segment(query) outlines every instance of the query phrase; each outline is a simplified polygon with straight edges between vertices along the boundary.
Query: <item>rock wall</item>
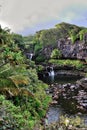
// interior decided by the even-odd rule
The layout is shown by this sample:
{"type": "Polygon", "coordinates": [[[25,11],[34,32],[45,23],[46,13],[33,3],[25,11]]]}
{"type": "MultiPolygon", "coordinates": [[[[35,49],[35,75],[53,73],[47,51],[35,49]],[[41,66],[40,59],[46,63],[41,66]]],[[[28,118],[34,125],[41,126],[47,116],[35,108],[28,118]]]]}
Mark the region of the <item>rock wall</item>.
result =
{"type": "Polygon", "coordinates": [[[54,45],[49,45],[45,47],[40,51],[39,55],[43,55],[46,59],[52,58],[50,57],[52,52],[56,47],[57,50],[57,48],[61,51],[62,55],[62,58],[72,59],[76,59],[87,60],[87,42],[78,40],[74,43],[71,42],[71,39],[62,39],[58,40],[56,44],[55,43],[55,47],[54,45]]]}
{"type": "Polygon", "coordinates": [[[69,40],[67,39],[68,40],[63,39],[59,39],[61,40],[58,40],[58,49],[61,50],[62,54],[64,58],[70,58],[74,59],[72,58],[76,59],[80,59],[87,60],[87,43],[79,41],[77,41],[74,43],[73,44],[69,38],[69,40]]]}

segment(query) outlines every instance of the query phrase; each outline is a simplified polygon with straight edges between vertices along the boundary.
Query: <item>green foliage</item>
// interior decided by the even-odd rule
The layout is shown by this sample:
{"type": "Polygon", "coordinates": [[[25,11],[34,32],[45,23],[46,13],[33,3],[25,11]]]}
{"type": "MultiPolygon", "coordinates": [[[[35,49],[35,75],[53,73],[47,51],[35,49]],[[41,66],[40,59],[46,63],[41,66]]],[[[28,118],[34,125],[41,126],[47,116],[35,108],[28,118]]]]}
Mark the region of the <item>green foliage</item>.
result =
{"type": "Polygon", "coordinates": [[[40,55],[36,57],[36,62],[44,62],[45,60],[45,56],[44,55],[40,55]]]}
{"type": "Polygon", "coordinates": [[[10,64],[8,64],[4,65],[4,66],[0,68],[0,93],[6,94],[7,96],[7,97],[12,96],[22,95],[20,94],[28,96],[32,95],[33,97],[33,95],[29,90],[29,86],[28,88],[30,80],[28,76],[27,70],[22,67],[17,66],[15,67],[10,66],[10,64]],[[21,68],[21,72],[20,70],[21,68]],[[7,94],[5,93],[9,93],[7,94]]]}
{"type": "Polygon", "coordinates": [[[0,110],[1,116],[0,129],[5,130],[9,129],[16,130],[14,129],[19,130],[19,129],[21,130],[25,129],[25,130],[29,129],[33,129],[33,128],[35,121],[36,120],[30,120],[31,116],[31,113],[30,112],[26,110],[22,111],[21,107],[19,106],[15,106],[14,104],[7,100],[5,100],[4,96],[1,96],[0,94],[0,110]]]}
{"type": "Polygon", "coordinates": [[[54,49],[51,54],[51,58],[56,59],[60,58],[62,55],[60,50],[56,49],[54,49]]]}
{"type": "Polygon", "coordinates": [[[71,39],[72,43],[76,43],[75,42],[77,38],[77,36],[75,35],[71,35],[71,39]]]}
{"type": "Polygon", "coordinates": [[[80,60],[56,60],[52,59],[48,61],[50,62],[48,63],[52,63],[56,65],[63,66],[71,66],[76,68],[79,69],[85,66],[83,64],[80,60]]]}
{"type": "Polygon", "coordinates": [[[79,33],[81,42],[83,39],[84,41],[84,34],[87,33],[87,29],[82,29],[79,33]]]}
{"type": "Polygon", "coordinates": [[[27,52],[33,52],[34,50],[34,39],[33,41],[34,37],[33,35],[28,35],[30,36],[23,37],[23,49],[27,52]]]}
{"type": "MultiPolygon", "coordinates": [[[[82,36],[83,38],[83,33],[84,31],[82,30],[85,30],[86,33],[87,31],[86,32],[87,29],[82,28],[84,27],[79,27],[75,25],[70,24],[62,22],[62,23],[55,25],[55,28],[53,28],[45,30],[41,30],[37,32],[36,33],[34,36],[30,36],[32,35],[23,38],[24,42],[23,41],[24,49],[27,52],[34,52],[35,56],[35,60],[36,58],[40,53],[41,52],[45,51],[44,50],[44,48],[48,47],[50,45],[52,49],[57,47],[57,42],[58,40],[64,38],[62,39],[67,39],[69,36],[71,39],[72,43],[75,43],[76,40],[81,39],[79,40],[83,39],[82,36]]],[[[37,60],[38,61],[42,61],[42,57],[38,57],[37,60]]]]}
{"type": "Polygon", "coordinates": [[[4,48],[3,54],[3,58],[6,59],[4,60],[8,62],[9,61],[14,64],[18,64],[23,63],[23,59],[22,52],[19,50],[18,52],[14,52],[15,50],[13,48],[14,51],[11,50],[13,49],[9,47],[6,48],[4,48]]]}
{"type": "Polygon", "coordinates": [[[53,47],[53,48],[56,47],[57,43],[58,40],[62,38],[66,38],[65,39],[68,37],[72,37],[71,38],[73,44],[79,37],[79,33],[83,28],[78,27],[78,26],[66,23],[62,22],[64,23],[62,23],[55,25],[55,28],[44,30],[38,31],[35,35],[33,41],[33,42],[35,45],[35,50],[38,50],[37,48],[39,48],[39,51],[43,48],[44,48],[49,45],[53,47]],[[40,45],[42,46],[40,49],[40,45]]]}
{"type": "MultiPolygon", "coordinates": [[[[56,28],[59,30],[60,33],[62,34],[60,36],[62,36],[63,35],[63,38],[66,38],[67,36],[69,36],[71,30],[73,30],[76,27],[78,28],[77,26],[63,22],[62,23],[55,25],[56,28]]],[[[60,37],[61,38],[61,37],[60,37]]]]}
{"type": "Polygon", "coordinates": [[[43,30],[40,35],[39,39],[41,44],[45,47],[47,45],[52,44],[50,45],[55,45],[56,44],[57,34],[56,36],[57,30],[55,29],[50,29],[48,30],[43,30]],[[52,35],[53,35],[53,36],[52,37],[52,35]]]}
{"type": "Polygon", "coordinates": [[[2,44],[5,45],[7,44],[10,45],[8,44],[12,42],[11,38],[12,40],[12,36],[10,34],[10,30],[7,28],[3,29],[5,30],[1,29],[0,30],[0,47],[2,44]]]}
{"type": "Polygon", "coordinates": [[[48,86],[47,85],[38,80],[38,78],[34,62],[26,59],[26,57],[24,57],[21,51],[16,42],[21,43],[21,36],[17,35],[17,37],[12,34],[10,34],[10,32],[5,31],[1,29],[0,31],[2,32],[3,37],[0,37],[1,38],[0,51],[1,55],[0,56],[0,94],[6,95],[5,96],[6,98],[10,100],[11,101],[6,100],[3,96],[0,96],[0,110],[2,114],[1,118],[0,127],[3,130],[11,129],[13,130],[17,129],[15,130],[33,130],[34,126],[38,123],[36,122],[40,122],[40,119],[45,116],[47,108],[51,99],[48,95],[47,96],[45,90],[48,86]],[[45,103],[46,100],[46,105],[45,103]],[[8,41],[9,39],[9,43],[8,41]]]}
{"type": "Polygon", "coordinates": [[[74,29],[71,30],[70,29],[69,34],[71,38],[72,43],[76,43],[74,42],[79,38],[79,34],[80,28],[79,29],[76,25],[74,28],[74,29]]]}
{"type": "Polygon", "coordinates": [[[83,121],[79,116],[73,117],[61,116],[60,119],[60,124],[64,125],[65,127],[68,126],[68,127],[71,126],[73,130],[73,126],[74,127],[77,128],[75,127],[79,128],[77,127],[82,128],[84,126],[84,122],[83,121]]]}
{"type": "Polygon", "coordinates": [[[2,32],[4,38],[5,36],[5,39],[2,38],[2,36],[1,38],[1,42],[2,40],[3,39],[3,40],[2,44],[0,45],[1,49],[0,47],[1,57],[0,55],[1,62],[7,63],[8,62],[11,64],[19,64],[23,63],[23,58],[24,58],[22,54],[22,53],[18,47],[18,45],[14,43],[13,38],[11,34],[7,32],[7,34],[6,36],[6,30],[4,35],[4,32],[3,34],[2,32]]]}
{"type": "Polygon", "coordinates": [[[30,44],[32,40],[33,41],[34,36],[32,35],[27,36],[23,37],[24,41],[24,42],[29,43],[30,41],[30,44]]]}
{"type": "Polygon", "coordinates": [[[37,70],[38,71],[42,71],[44,67],[42,65],[38,65],[37,70]]]}
{"type": "Polygon", "coordinates": [[[36,53],[37,55],[42,48],[42,45],[40,44],[36,44],[34,48],[35,55],[36,53]]]}
{"type": "Polygon", "coordinates": [[[48,45],[50,45],[55,46],[56,42],[57,41],[59,36],[61,35],[62,36],[59,31],[60,30],[58,30],[54,28],[55,29],[43,30],[41,31],[36,33],[35,38],[35,44],[36,42],[39,46],[41,43],[43,49],[45,47],[48,45]]]}
{"type": "MultiPolygon", "coordinates": [[[[1,112],[0,119],[0,128],[3,130],[11,129],[14,130],[33,130],[37,123],[41,124],[40,123],[40,119],[41,119],[45,116],[50,100],[51,102],[51,97],[46,94],[45,89],[49,86],[40,81],[38,79],[36,68],[36,66],[34,62],[29,60],[25,57],[20,49],[20,48],[25,50],[26,51],[30,52],[34,51],[34,52],[36,56],[36,60],[37,62],[41,62],[45,61],[45,57],[44,55],[40,55],[40,53],[46,46],[51,45],[52,49],[56,47],[57,40],[61,38],[65,38],[69,36],[74,37],[72,38],[73,42],[78,38],[78,34],[82,28],[80,28],[74,25],[70,25],[66,23],[62,23],[62,24],[56,26],[56,28],[46,30],[42,30],[36,33],[35,36],[22,37],[21,35],[15,34],[11,34],[9,30],[7,29],[4,30],[0,28],[0,94],[6,95],[4,96],[0,95],[0,114],[1,112]],[[8,99],[10,100],[6,100],[5,97],[8,99]]],[[[62,60],[56,60],[52,59],[48,62],[58,65],[62,66],[63,65],[67,65],[72,66],[78,68],[78,69],[83,67],[83,65],[80,61],[62,60]]],[[[54,49],[51,55],[52,58],[59,58],[61,57],[61,53],[58,49],[54,49]]],[[[43,66],[39,66],[39,70],[41,70],[43,66]]]]}
{"type": "Polygon", "coordinates": [[[13,33],[12,32],[12,37],[14,42],[19,45],[23,44],[23,39],[22,35],[17,34],[13,33]]]}

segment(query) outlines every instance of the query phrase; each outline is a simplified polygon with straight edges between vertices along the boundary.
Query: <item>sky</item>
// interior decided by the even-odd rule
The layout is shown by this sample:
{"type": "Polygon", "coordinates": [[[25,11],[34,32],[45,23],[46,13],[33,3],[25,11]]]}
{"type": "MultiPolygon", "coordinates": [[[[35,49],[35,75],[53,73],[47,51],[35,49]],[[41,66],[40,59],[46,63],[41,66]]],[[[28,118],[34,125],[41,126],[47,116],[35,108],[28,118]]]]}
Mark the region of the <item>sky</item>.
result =
{"type": "Polygon", "coordinates": [[[18,33],[23,35],[27,35],[35,33],[37,31],[44,29],[52,28],[57,24],[63,22],[65,22],[81,26],[83,26],[87,27],[87,0],[0,0],[0,23],[2,27],[3,28],[7,27],[10,28],[12,32],[18,33]]]}

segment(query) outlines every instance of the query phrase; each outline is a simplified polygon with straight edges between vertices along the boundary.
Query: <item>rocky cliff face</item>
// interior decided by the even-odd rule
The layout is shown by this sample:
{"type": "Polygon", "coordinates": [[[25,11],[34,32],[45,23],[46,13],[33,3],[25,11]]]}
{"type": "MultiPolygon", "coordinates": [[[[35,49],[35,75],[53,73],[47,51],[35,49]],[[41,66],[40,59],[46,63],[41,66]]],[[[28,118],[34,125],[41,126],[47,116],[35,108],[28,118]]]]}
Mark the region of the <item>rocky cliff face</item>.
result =
{"type": "Polygon", "coordinates": [[[61,51],[62,55],[62,58],[71,59],[76,59],[87,60],[87,43],[84,42],[86,41],[82,41],[78,40],[74,43],[72,43],[70,39],[62,39],[58,40],[58,41],[55,47],[52,47],[52,45],[47,46],[40,52],[41,54],[39,55],[45,55],[43,56],[47,59],[49,59],[53,50],[53,49],[57,48],[61,51]]]}
{"type": "Polygon", "coordinates": [[[62,39],[58,40],[58,49],[61,50],[62,54],[64,58],[70,58],[74,59],[72,58],[76,59],[80,59],[87,60],[87,43],[84,42],[86,41],[80,42],[82,41],[77,41],[73,44],[70,39],[64,40],[66,39],[62,39]]]}
{"type": "Polygon", "coordinates": [[[62,54],[62,58],[73,59],[80,59],[87,60],[87,28],[83,27],[78,27],[78,26],[66,23],[62,22],[64,23],[57,24],[55,27],[55,28],[44,30],[42,30],[36,33],[35,35],[35,39],[34,41],[35,47],[34,51],[36,55],[35,54],[36,62],[38,58],[38,61],[44,58],[45,59],[47,60],[51,58],[51,54],[52,52],[55,48],[60,50],[62,54]],[[41,49],[40,47],[41,45],[41,49]],[[36,51],[37,50],[39,51],[36,51]]]}

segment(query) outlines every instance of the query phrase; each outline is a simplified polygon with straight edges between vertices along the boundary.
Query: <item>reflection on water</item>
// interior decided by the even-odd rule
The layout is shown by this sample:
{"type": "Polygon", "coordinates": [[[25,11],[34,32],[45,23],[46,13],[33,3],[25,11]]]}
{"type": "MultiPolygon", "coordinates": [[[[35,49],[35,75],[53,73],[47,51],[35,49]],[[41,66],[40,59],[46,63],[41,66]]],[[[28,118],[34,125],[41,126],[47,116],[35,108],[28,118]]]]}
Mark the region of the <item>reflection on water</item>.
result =
{"type": "MultiPolygon", "coordinates": [[[[50,84],[59,83],[59,84],[74,83],[78,80],[82,78],[81,76],[74,76],[68,75],[70,76],[66,75],[64,75],[60,74],[62,75],[49,76],[45,76],[40,80],[43,80],[45,83],[50,84]]],[[[48,112],[47,111],[47,116],[48,124],[58,121],[59,118],[61,114],[62,115],[66,114],[66,113],[63,108],[62,108],[58,105],[53,105],[55,106],[50,106],[48,112]]],[[[80,116],[82,117],[80,118],[84,119],[84,122],[87,126],[87,115],[85,114],[80,116]]],[[[75,116],[74,114],[73,116],[75,116]]],[[[70,114],[69,115],[70,117],[70,114]]]]}
{"type": "Polygon", "coordinates": [[[57,75],[55,76],[47,76],[42,78],[41,81],[42,79],[45,83],[50,84],[57,83],[61,84],[70,83],[74,83],[78,80],[82,78],[79,76],[75,76],[61,75],[57,75]]]}
{"type": "Polygon", "coordinates": [[[50,106],[47,114],[48,119],[47,117],[48,121],[48,124],[58,121],[60,116],[62,112],[62,109],[60,109],[60,106],[56,105],[54,106],[50,106]]]}
{"type": "MultiPolygon", "coordinates": [[[[62,108],[58,105],[53,105],[55,106],[50,106],[48,112],[47,111],[47,116],[48,124],[54,123],[58,121],[60,117],[60,116],[64,115],[62,116],[66,115],[66,114],[62,108]]],[[[86,114],[82,114],[84,115],[79,116],[83,121],[84,119],[84,123],[87,127],[87,115],[86,114]]],[[[66,116],[71,117],[73,118],[75,115],[70,116],[70,114],[66,116]]]]}

